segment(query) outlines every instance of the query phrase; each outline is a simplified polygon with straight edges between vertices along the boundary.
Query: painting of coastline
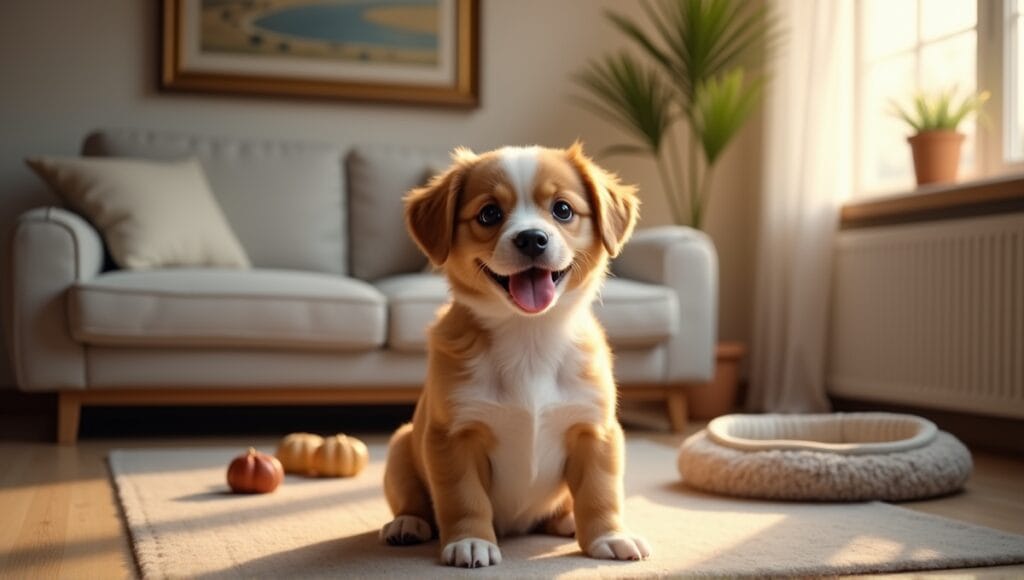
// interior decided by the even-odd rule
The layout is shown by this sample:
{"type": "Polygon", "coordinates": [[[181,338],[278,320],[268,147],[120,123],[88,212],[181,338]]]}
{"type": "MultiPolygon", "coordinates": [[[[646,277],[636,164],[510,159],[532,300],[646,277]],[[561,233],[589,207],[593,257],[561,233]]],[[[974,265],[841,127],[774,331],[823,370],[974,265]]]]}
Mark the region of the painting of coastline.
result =
{"type": "Polygon", "coordinates": [[[479,0],[162,0],[163,12],[160,87],[165,90],[334,98],[471,107],[478,106],[478,50],[479,0]]]}
{"type": "Polygon", "coordinates": [[[399,64],[423,66],[436,66],[438,62],[438,37],[439,21],[438,0],[202,0],[200,42],[203,53],[240,54],[399,64]]]}

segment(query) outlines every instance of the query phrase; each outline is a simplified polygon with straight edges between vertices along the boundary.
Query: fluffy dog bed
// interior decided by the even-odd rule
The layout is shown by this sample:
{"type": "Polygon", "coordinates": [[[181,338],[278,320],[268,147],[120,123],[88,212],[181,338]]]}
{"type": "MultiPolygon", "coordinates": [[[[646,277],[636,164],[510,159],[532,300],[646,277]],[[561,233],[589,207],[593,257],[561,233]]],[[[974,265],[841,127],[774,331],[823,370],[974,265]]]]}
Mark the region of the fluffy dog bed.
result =
{"type": "Polygon", "coordinates": [[[938,430],[933,423],[917,416],[885,413],[837,413],[810,415],[727,415],[711,421],[706,429],[688,438],[681,446],[677,465],[687,485],[705,491],[736,496],[767,499],[842,501],[880,500],[895,501],[917,499],[950,493],[961,488],[970,474],[973,465],[968,449],[952,435],[938,430]]]}

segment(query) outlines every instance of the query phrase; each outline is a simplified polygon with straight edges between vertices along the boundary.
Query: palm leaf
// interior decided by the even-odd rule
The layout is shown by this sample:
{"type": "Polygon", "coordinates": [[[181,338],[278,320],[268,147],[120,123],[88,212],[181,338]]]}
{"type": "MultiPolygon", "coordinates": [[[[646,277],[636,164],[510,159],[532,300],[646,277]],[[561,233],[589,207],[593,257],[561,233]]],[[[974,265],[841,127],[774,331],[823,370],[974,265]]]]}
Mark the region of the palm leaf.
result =
{"type": "Polygon", "coordinates": [[[610,55],[598,60],[591,61],[586,69],[575,77],[576,82],[589,93],[590,98],[580,98],[583,104],[606,119],[617,124],[655,153],[659,152],[666,132],[673,122],[671,92],[654,72],[641,64],[630,54],[623,52],[616,55],[610,55]]]}
{"type": "MultiPolygon", "coordinates": [[[[614,26],[635,42],[657,62],[663,66],[668,66],[669,60],[669,56],[647,38],[646,34],[641,30],[637,24],[623,15],[610,11],[606,11],[605,15],[614,26]]],[[[661,26],[661,22],[656,25],[661,26]]]]}
{"type": "Polygon", "coordinates": [[[612,13],[608,16],[616,27],[622,31],[657,63],[669,76],[681,95],[683,109],[688,110],[694,99],[696,88],[700,83],[748,60],[754,48],[764,50],[778,35],[776,23],[770,16],[766,6],[740,0],[659,0],[653,5],[647,0],[641,3],[647,19],[654,29],[653,39],[647,36],[639,24],[620,14],[612,13]]]}
{"type": "Polygon", "coordinates": [[[760,98],[763,88],[763,81],[758,79],[750,83],[745,82],[745,71],[741,68],[737,68],[719,77],[710,79],[698,86],[693,114],[694,132],[699,137],[708,165],[713,164],[752,113],[760,98]]]}
{"type": "Polygon", "coordinates": [[[751,10],[746,10],[735,16],[730,27],[720,41],[720,50],[709,65],[709,69],[716,74],[730,67],[738,65],[749,66],[754,60],[753,54],[755,50],[759,52],[759,58],[764,59],[772,53],[781,36],[777,21],[770,12],[766,4],[751,10]]]}

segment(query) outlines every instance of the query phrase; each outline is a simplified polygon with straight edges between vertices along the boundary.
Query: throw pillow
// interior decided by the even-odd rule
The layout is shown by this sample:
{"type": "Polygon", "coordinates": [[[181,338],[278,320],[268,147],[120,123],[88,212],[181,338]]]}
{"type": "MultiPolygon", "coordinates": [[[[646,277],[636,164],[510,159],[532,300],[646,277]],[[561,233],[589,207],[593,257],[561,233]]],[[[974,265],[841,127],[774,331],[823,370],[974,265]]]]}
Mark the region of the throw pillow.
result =
{"type": "Polygon", "coordinates": [[[25,161],[55,192],[99,229],[115,262],[123,269],[152,269],[170,266],[199,266],[237,268],[250,268],[249,260],[212,194],[199,162],[193,159],[171,162],[164,162],[117,158],[70,158],[36,157],[25,161]]]}

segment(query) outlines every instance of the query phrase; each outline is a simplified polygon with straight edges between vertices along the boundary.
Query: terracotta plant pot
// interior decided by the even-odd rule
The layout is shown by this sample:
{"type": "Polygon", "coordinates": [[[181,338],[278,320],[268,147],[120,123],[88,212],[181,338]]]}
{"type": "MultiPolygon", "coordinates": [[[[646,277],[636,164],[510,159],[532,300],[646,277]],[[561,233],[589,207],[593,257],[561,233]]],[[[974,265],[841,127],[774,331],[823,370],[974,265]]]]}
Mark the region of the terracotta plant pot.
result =
{"type": "Polygon", "coordinates": [[[716,370],[714,378],[710,383],[688,390],[687,395],[688,414],[691,419],[710,419],[736,411],[739,377],[739,368],[747,350],[742,343],[725,341],[718,343],[716,350],[716,370]]]}
{"type": "Polygon", "coordinates": [[[956,181],[961,149],[965,136],[961,133],[954,131],[941,131],[937,130],[923,132],[907,138],[911,147],[917,181],[918,185],[938,183],[950,183],[956,181]]]}

